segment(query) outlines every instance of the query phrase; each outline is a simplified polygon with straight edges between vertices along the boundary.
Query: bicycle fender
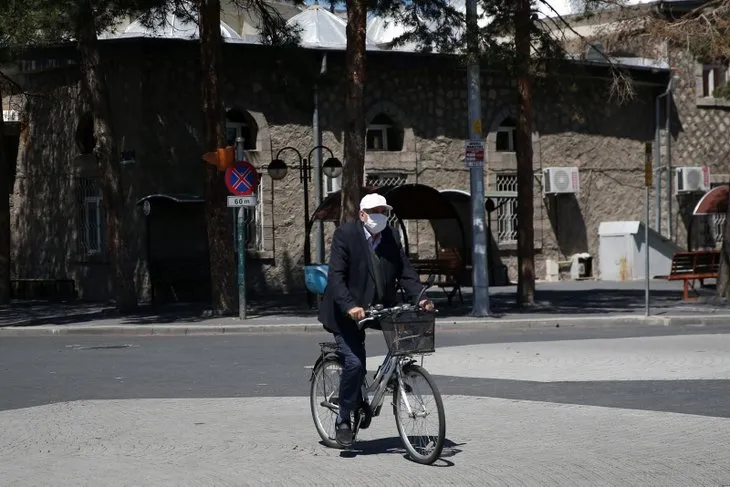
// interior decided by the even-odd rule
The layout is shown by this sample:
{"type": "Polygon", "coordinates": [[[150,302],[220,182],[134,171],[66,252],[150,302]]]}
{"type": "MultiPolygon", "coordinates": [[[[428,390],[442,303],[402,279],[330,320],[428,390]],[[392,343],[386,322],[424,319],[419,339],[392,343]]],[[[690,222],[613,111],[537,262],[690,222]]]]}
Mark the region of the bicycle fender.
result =
{"type": "Polygon", "coordinates": [[[340,360],[335,352],[329,352],[327,353],[321,353],[315,362],[314,366],[312,367],[312,371],[310,375],[310,382],[313,380],[315,372],[322,362],[330,359],[338,361],[340,360]]]}

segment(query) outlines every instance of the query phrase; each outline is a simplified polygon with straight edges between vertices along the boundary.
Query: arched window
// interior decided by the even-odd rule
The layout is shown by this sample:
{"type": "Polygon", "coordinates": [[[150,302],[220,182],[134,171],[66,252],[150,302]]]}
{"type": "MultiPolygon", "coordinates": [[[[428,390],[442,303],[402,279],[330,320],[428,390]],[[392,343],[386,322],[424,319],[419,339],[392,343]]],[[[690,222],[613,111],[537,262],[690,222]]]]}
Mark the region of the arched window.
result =
{"type": "Polygon", "coordinates": [[[91,154],[96,145],[96,141],[94,133],[94,118],[91,112],[85,112],[81,117],[78,123],[75,134],[75,142],[80,154],[84,155],[91,154]]]}
{"type": "Polygon", "coordinates": [[[495,148],[497,152],[515,152],[516,143],[515,143],[516,121],[511,117],[507,117],[500,125],[497,130],[496,137],[496,146],[495,148]]]}
{"type": "Polygon", "coordinates": [[[226,113],[226,141],[227,145],[235,145],[236,137],[244,137],[244,150],[257,150],[256,144],[257,138],[258,128],[254,120],[247,112],[234,109],[229,109],[226,113]]]}
{"type": "Polygon", "coordinates": [[[382,113],[375,116],[368,125],[366,139],[366,149],[369,151],[401,151],[403,147],[404,130],[389,117],[382,113]]]}

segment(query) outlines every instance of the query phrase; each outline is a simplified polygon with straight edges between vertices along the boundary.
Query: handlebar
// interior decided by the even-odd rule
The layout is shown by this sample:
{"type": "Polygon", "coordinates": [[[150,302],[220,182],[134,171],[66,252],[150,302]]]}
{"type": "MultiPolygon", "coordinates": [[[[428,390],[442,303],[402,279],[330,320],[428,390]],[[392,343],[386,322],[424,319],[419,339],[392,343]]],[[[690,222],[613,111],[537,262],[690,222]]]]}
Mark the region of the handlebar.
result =
{"type": "MultiPolygon", "coordinates": [[[[366,318],[363,319],[357,322],[358,328],[362,330],[367,322],[372,321],[385,316],[407,311],[416,311],[420,309],[420,306],[413,304],[402,304],[394,307],[386,308],[381,305],[371,307],[365,310],[366,318]]],[[[437,312],[435,309],[431,312],[437,312]]]]}

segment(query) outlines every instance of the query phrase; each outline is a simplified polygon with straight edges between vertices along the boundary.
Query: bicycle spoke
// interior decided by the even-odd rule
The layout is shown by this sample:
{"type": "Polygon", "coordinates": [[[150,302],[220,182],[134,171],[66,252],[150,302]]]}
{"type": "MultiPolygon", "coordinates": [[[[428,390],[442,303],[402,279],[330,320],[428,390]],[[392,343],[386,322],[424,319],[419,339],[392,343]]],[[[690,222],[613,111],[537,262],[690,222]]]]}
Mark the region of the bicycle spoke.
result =
{"type": "Polygon", "coordinates": [[[398,392],[397,418],[403,435],[420,459],[430,458],[432,454],[439,454],[443,441],[438,406],[431,386],[424,375],[415,369],[411,369],[407,372],[404,371],[403,379],[404,385],[398,392]]]}
{"type": "Polygon", "coordinates": [[[321,437],[328,446],[335,446],[335,423],[339,408],[339,385],[341,369],[338,363],[334,361],[329,361],[324,363],[315,375],[311,393],[312,412],[316,427],[321,437]]]}

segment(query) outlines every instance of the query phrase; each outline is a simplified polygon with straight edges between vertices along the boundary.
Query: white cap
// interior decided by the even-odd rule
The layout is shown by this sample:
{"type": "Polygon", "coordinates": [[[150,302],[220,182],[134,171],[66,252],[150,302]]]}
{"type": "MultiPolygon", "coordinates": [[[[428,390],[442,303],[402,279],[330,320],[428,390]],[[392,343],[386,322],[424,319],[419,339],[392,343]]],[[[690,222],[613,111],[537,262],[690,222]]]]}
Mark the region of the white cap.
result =
{"type": "Polygon", "coordinates": [[[361,199],[360,206],[360,210],[364,210],[371,209],[379,207],[384,207],[389,210],[393,210],[391,206],[387,204],[386,198],[377,193],[368,194],[361,199]]]}

